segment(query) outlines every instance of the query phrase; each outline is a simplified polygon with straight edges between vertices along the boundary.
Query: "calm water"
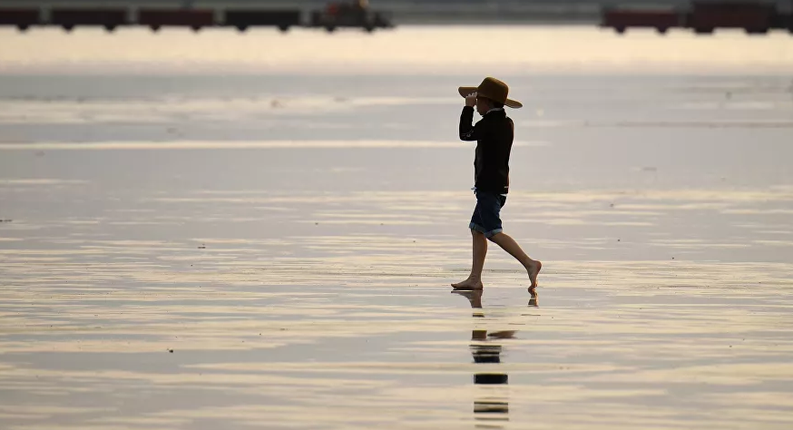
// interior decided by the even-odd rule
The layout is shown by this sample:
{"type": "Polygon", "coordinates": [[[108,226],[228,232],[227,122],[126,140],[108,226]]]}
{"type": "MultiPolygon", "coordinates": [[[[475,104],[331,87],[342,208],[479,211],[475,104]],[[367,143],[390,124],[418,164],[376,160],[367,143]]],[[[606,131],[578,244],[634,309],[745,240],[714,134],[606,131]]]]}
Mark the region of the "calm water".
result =
{"type": "MultiPolygon", "coordinates": [[[[505,227],[531,255],[544,261],[537,298],[528,296],[526,274],[498,248],[490,246],[483,297],[450,294],[448,284],[467,276],[473,147],[456,140],[460,85],[477,84],[480,74],[458,72],[449,61],[436,73],[271,73],[258,75],[161,73],[157,75],[56,73],[34,60],[35,77],[10,72],[0,77],[0,423],[2,428],[82,429],[353,428],[660,428],[787,429],[793,424],[793,263],[793,175],[790,168],[793,107],[791,76],[763,69],[725,73],[522,73],[512,70],[500,75],[527,108],[510,112],[519,129],[512,159],[512,191],[504,211],[505,227]]],[[[170,40],[200,49],[202,39],[216,44],[223,34],[183,41],[178,33],[170,40]]],[[[14,47],[47,42],[54,34],[28,41],[4,34],[14,47]]],[[[439,40],[451,40],[459,28],[435,31],[439,40]]],[[[69,43],[110,43],[81,34],[69,43]]],[[[416,34],[395,32],[391,37],[408,44],[416,34]]],[[[733,35],[706,42],[729,46],[733,35]]],[[[339,43],[360,43],[350,34],[339,43]]]]}

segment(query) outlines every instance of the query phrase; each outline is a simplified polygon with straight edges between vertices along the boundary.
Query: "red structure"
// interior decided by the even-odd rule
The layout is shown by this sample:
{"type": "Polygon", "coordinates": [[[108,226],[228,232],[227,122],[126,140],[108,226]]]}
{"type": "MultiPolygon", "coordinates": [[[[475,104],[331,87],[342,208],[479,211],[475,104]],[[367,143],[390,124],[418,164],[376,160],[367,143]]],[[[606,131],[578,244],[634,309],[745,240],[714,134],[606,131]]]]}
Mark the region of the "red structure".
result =
{"type": "Polygon", "coordinates": [[[743,29],[750,34],[763,34],[773,29],[785,29],[793,33],[793,12],[783,13],[777,9],[775,3],[764,3],[741,1],[709,2],[695,1],[688,10],[674,10],[664,9],[652,10],[632,8],[603,9],[601,26],[614,28],[618,33],[622,33],[631,27],[648,27],[657,29],[660,33],[664,33],[670,28],[689,28],[698,34],[709,34],[718,28],[732,28],[743,29]]]}
{"type": "Polygon", "coordinates": [[[645,27],[654,28],[663,34],[670,28],[680,27],[684,25],[684,17],[676,10],[607,10],[603,12],[602,23],[603,26],[614,28],[619,33],[624,33],[627,28],[632,27],[645,27]]]}
{"type": "Polygon", "coordinates": [[[336,2],[329,3],[324,10],[316,10],[311,13],[310,26],[315,27],[323,27],[329,32],[335,31],[335,29],[343,27],[354,27],[363,28],[370,33],[376,28],[391,28],[392,26],[390,19],[380,12],[372,11],[368,6],[368,2],[364,0],[357,0],[346,3],[336,2]]]}
{"type": "Polygon", "coordinates": [[[189,27],[196,31],[200,30],[203,27],[215,26],[214,11],[210,9],[178,9],[174,10],[158,9],[141,9],[138,13],[137,23],[140,25],[148,26],[154,31],[158,31],[161,27],[168,26],[174,26],[189,27]]]}
{"type": "Polygon", "coordinates": [[[695,2],[688,17],[688,26],[698,34],[711,33],[717,28],[743,28],[749,33],[765,33],[772,27],[772,19],[777,11],[774,5],[757,3],[715,3],[695,2]]]}

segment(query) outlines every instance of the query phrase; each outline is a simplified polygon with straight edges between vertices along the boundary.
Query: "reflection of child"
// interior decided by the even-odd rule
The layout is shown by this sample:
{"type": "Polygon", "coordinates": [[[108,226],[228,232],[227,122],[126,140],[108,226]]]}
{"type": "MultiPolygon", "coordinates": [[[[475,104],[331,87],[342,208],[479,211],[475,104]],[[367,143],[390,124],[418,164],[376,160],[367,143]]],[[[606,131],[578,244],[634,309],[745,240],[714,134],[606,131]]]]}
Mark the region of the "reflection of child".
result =
{"type": "Polygon", "coordinates": [[[500,80],[488,77],[477,87],[459,87],[459,93],[465,98],[466,104],[461,114],[459,127],[460,139],[467,141],[477,141],[475,160],[475,193],[477,201],[469,227],[473,236],[472,270],[467,280],[452,285],[455,289],[478,290],[483,288],[481,276],[487,251],[487,240],[494,242],[520,262],[526,269],[531,282],[530,291],[537,287],[537,277],[543,264],[539,261],[531,259],[510,236],[503,233],[500,212],[506,201],[509,183],[509,159],[514,136],[514,123],[506,114],[503,107],[522,108],[522,103],[507,98],[508,86],[500,80]],[[474,106],[483,119],[472,126],[474,106]]]}

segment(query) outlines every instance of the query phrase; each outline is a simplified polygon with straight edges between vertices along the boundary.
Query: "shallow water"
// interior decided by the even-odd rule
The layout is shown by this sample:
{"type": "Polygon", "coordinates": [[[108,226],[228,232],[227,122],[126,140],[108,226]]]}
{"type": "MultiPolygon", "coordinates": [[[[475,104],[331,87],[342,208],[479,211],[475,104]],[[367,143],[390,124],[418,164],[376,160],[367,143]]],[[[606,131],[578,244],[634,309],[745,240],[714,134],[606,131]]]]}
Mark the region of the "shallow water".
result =
{"type": "Polygon", "coordinates": [[[511,113],[519,128],[512,159],[512,189],[504,211],[505,229],[544,265],[537,297],[529,296],[527,275],[496,246],[490,246],[482,298],[450,294],[449,284],[466,276],[470,255],[467,227],[471,206],[472,147],[456,141],[459,76],[75,76],[0,76],[0,428],[110,429],[161,428],[650,428],[788,429],[793,423],[793,263],[793,177],[790,170],[793,101],[787,75],[667,76],[511,76],[508,82],[528,107],[511,113]]]}

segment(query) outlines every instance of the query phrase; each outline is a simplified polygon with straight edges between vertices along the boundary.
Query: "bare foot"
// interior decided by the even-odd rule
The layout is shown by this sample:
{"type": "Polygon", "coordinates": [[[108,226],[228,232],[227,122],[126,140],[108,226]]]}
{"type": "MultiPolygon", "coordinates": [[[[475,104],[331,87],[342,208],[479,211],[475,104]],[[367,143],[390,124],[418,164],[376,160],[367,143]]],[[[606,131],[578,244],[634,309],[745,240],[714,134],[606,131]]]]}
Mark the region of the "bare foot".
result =
{"type": "Polygon", "coordinates": [[[451,285],[454,289],[463,290],[483,290],[483,285],[481,280],[473,280],[469,278],[461,282],[452,284],[451,285]]]}
{"type": "Polygon", "coordinates": [[[538,260],[533,260],[527,268],[528,274],[531,282],[531,286],[529,288],[530,292],[538,286],[537,279],[539,273],[542,267],[542,263],[538,260]]]}
{"type": "Polygon", "coordinates": [[[528,305],[534,307],[538,307],[538,295],[535,288],[529,288],[528,290],[531,296],[530,301],[529,299],[528,305]]]}

